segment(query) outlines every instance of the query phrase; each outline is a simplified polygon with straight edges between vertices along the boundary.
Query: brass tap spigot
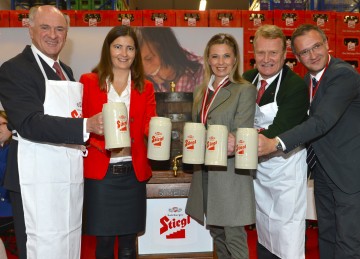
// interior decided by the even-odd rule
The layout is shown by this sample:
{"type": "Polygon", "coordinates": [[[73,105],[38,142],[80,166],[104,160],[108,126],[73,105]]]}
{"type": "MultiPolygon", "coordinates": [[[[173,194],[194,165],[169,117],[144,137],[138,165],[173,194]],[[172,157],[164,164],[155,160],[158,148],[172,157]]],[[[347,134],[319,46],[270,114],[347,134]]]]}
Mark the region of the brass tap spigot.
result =
{"type": "Polygon", "coordinates": [[[182,155],[177,155],[179,156],[175,156],[172,162],[173,164],[174,177],[177,177],[178,165],[178,159],[182,157],[182,155]]]}
{"type": "Polygon", "coordinates": [[[171,92],[175,92],[176,88],[175,82],[171,81],[173,82],[170,82],[170,90],[171,92]]]}

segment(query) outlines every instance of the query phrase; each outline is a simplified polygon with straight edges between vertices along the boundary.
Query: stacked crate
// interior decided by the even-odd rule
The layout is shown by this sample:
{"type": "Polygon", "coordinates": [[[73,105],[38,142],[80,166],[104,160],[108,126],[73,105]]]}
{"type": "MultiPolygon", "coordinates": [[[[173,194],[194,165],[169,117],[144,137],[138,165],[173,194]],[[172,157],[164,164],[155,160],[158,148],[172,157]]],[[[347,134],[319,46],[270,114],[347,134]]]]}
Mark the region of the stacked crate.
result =
{"type": "Polygon", "coordinates": [[[242,22],[244,29],[244,42],[243,46],[244,52],[244,71],[254,68],[256,66],[254,56],[253,42],[255,31],[261,26],[267,24],[273,24],[273,11],[242,11],[242,22]]]}
{"type": "Polygon", "coordinates": [[[301,10],[274,10],[274,24],[281,28],[285,35],[287,40],[286,41],[287,59],[286,57],[285,63],[295,72],[302,77],[305,73],[305,69],[303,65],[297,60],[291,48],[291,37],[294,30],[299,26],[305,22],[305,11],[301,10]]]}
{"type": "Polygon", "coordinates": [[[360,72],[360,13],[346,12],[337,12],[336,27],[336,56],[348,62],[353,65],[356,70],[360,72]]]}

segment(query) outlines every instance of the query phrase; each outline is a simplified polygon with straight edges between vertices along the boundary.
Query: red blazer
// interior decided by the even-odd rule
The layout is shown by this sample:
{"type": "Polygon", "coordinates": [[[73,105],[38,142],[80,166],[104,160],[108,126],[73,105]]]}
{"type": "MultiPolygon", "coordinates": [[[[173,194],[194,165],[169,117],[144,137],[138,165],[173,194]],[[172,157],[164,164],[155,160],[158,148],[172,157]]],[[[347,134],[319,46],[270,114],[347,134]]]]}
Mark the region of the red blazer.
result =
{"type": "MultiPolygon", "coordinates": [[[[139,181],[146,181],[151,177],[152,173],[147,156],[147,150],[145,136],[147,137],[149,132],[149,122],[152,117],[156,116],[156,104],[153,86],[149,81],[145,81],[145,86],[143,94],[134,89],[133,81],[131,87],[130,107],[129,116],[129,124],[131,143],[131,151],[132,161],[136,176],[139,181]]],[[[103,179],[109,166],[110,156],[110,152],[105,149],[105,143],[104,136],[100,136],[96,134],[91,133],[88,143],[88,156],[84,158],[84,177],[94,179],[103,179]]],[[[103,104],[107,102],[107,93],[100,90],[98,83],[98,76],[94,73],[89,73],[81,76],[80,81],[84,85],[83,96],[83,117],[88,118],[102,111],[103,104]]]]}

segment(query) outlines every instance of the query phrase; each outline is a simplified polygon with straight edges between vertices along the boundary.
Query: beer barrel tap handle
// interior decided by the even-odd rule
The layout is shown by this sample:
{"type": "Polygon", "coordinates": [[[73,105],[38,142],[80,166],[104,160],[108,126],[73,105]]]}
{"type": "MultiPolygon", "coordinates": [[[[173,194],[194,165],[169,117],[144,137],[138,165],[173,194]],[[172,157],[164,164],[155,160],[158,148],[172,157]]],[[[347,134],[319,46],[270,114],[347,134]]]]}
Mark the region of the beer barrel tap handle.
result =
{"type": "Polygon", "coordinates": [[[173,163],[173,167],[174,177],[177,177],[178,165],[178,158],[179,160],[182,156],[183,155],[179,155],[175,157],[174,156],[173,163]]]}

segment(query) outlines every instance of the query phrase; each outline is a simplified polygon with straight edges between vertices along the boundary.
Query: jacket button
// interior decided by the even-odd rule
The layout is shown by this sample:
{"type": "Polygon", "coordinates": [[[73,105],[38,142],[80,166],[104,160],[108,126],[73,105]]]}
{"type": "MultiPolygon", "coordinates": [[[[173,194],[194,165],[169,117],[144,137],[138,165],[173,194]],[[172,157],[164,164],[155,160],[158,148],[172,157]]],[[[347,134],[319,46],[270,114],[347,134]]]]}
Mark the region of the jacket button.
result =
{"type": "Polygon", "coordinates": [[[135,121],[134,120],[131,116],[130,121],[131,122],[135,121]]]}
{"type": "Polygon", "coordinates": [[[132,137],[131,142],[134,143],[134,138],[133,139],[132,137]]]}

